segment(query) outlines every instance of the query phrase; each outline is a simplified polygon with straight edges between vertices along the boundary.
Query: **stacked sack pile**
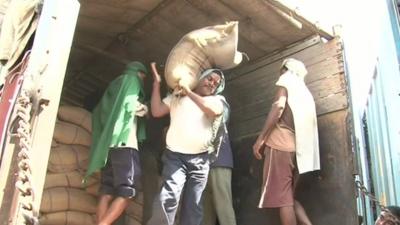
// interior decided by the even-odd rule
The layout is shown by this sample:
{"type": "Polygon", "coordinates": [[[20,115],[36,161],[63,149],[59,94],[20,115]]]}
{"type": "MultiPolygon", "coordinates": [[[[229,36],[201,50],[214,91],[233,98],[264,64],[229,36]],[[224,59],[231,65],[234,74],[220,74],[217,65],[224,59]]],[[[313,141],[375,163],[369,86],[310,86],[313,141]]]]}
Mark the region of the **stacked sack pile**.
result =
{"type": "MultiPolygon", "coordinates": [[[[91,141],[91,113],[84,109],[79,107],[63,105],[59,107],[58,114],[58,119],[55,126],[45,183],[40,212],[41,213],[40,222],[41,225],[92,225],[96,224],[95,215],[96,211],[100,178],[100,174],[96,173],[92,176],[88,178],[85,185],[81,184],[88,166],[91,141]]],[[[136,225],[141,225],[143,208],[143,193],[139,192],[137,196],[131,201],[126,211],[125,224],[136,225]]]]}
{"type": "Polygon", "coordinates": [[[135,196],[129,204],[125,212],[126,213],[125,220],[125,224],[128,225],[140,225],[142,224],[143,204],[143,192],[138,192],[137,196],[135,196]]]}
{"type": "Polygon", "coordinates": [[[54,133],[48,165],[48,169],[45,182],[40,212],[41,213],[40,222],[41,225],[95,225],[95,215],[97,204],[97,199],[96,195],[99,183],[99,179],[94,176],[87,180],[87,184],[83,186],[82,181],[88,164],[91,140],[91,113],[80,107],[68,106],[60,106],[58,113],[58,119],[56,123],[54,133]]]}

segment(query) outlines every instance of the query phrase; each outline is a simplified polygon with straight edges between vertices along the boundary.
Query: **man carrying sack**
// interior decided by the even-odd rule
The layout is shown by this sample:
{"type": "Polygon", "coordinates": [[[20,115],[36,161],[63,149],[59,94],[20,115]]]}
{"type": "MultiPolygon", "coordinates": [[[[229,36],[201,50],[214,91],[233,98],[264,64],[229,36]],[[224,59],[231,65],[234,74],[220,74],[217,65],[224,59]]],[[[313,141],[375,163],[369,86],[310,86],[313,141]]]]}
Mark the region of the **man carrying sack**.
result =
{"type": "Polygon", "coordinates": [[[225,82],[222,71],[215,69],[209,69],[204,71],[200,76],[199,81],[193,91],[190,89],[188,84],[184,82],[180,82],[179,87],[182,89],[183,95],[170,95],[161,100],[160,89],[160,77],[155,68],[155,64],[152,64],[154,78],[151,105],[151,110],[154,117],[160,117],[170,113],[170,126],[167,133],[166,142],[167,147],[162,158],[163,164],[163,169],[162,174],[163,184],[161,188],[160,197],[154,202],[154,207],[161,207],[160,213],[154,213],[147,225],[173,225],[178,207],[181,205],[179,224],[201,225],[203,210],[201,200],[202,193],[206,185],[210,165],[210,157],[209,153],[215,149],[213,142],[216,136],[216,131],[220,124],[215,124],[216,120],[222,122],[223,104],[218,94],[223,91],[225,82]]]}

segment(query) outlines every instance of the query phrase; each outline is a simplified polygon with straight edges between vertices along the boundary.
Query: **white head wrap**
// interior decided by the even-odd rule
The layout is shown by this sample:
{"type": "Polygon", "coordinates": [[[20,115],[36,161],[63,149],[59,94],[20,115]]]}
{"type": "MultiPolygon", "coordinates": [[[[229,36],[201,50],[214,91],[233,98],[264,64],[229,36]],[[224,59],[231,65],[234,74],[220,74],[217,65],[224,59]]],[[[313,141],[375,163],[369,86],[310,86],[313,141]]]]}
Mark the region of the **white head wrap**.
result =
{"type": "Polygon", "coordinates": [[[307,74],[308,73],[306,68],[304,64],[300,61],[296,59],[292,58],[288,58],[283,61],[281,68],[285,67],[286,68],[290,71],[298,76],[299,78],[304,79],[304,78],[307,74]]]}

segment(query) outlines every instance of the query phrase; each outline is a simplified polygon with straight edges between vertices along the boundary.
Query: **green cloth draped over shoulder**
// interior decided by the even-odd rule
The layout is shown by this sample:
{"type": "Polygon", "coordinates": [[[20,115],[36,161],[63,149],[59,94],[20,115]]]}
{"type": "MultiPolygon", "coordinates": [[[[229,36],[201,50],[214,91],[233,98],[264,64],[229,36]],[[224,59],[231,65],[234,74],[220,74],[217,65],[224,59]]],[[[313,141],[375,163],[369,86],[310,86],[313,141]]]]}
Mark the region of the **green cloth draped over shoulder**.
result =
{"type": "MultiPolygon", "coordinates": [[[[138,72],[141,71],[147,74],[147,69],[142,63],[136,62],[130,62],[123,73],[109,84],[102,98],[92,113],[92,143],[90,153],[90,160],[84,181],[94,172],[105,166],[107,159],[110,147],[120,147],[122,143],[126,143],[132,130],[137,106],[139,102],[144,100],[145,95],[143,81],[138,77],[138,72]]],[[[137,138],[138,142],[144,141],[146,137],[145,126],[145,119],[139,117],[137,125],[137,138]]]]}

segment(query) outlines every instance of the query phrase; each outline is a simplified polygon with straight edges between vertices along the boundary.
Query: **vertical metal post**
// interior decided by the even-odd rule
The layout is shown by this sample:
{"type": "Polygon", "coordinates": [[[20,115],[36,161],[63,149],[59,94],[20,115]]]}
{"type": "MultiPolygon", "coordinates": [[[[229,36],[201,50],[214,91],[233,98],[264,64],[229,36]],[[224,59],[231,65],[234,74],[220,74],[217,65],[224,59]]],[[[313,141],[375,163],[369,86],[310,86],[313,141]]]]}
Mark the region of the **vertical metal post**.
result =
{"type": "MultiPolygon", "coordinates": [[[[32,114],[29,153],[29,164],[31,177],[29,183],[32,194],[29,204],[32,206],[30,211],[32,211],[30,216],[37,217],[39,212],[43,190],[51,144],[66,68],[70,52],[73,37],[80,6],[78,0],[60,1],[46,0],[41,14],[37,31],[35,37],[31,55],[27,69],[25,73],[22,91],[26,91],[31,99],[33,113],[32,114]]],[[[9,216],[9,224],[17,225],[26,223],[27,219],[24,206],[26,200],[20,191],[16,190],[12,202],[12,209],[9,216]]],[[[11,168],[8,173],[15,173],[16,171],[11,168]]],[[[12,143],[8,144],[12,147],[12,143]]]]}

